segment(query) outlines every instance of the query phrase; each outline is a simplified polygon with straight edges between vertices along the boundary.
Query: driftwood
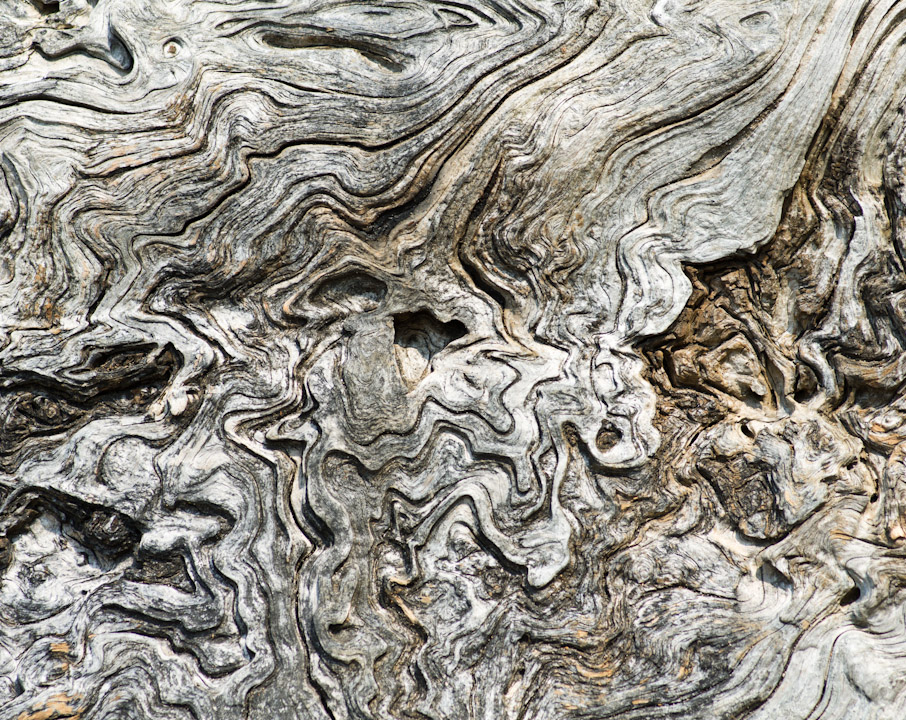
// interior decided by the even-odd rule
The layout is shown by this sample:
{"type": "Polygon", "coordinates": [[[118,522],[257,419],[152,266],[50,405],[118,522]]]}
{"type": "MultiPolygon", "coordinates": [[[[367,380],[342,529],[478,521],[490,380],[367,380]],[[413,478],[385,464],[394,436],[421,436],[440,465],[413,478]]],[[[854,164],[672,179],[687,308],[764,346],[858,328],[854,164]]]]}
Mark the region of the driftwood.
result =
{"type": "Polygon", "coordinates": [[[509,0],[356,2],[256,0],[1,0],[0,13],[0,717],[14,719],[403,719],[721,718],[853,720],[906,717],[906,97],[906,3],[902,0],[509,0]]]}

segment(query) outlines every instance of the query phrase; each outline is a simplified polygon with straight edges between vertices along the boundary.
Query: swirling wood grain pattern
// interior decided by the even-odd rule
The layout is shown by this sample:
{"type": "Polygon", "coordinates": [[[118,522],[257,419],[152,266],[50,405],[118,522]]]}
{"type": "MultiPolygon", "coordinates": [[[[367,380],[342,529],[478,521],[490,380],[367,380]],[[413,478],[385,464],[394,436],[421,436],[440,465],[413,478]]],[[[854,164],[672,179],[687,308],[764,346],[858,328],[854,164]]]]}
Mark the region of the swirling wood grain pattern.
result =
{"type": "Polygon", "coordinates": [[[0,0],[0,718],[16,718],[557,720],[568,718],[900,719],[906,711],[906,2],[879,0],[0,0]]]}

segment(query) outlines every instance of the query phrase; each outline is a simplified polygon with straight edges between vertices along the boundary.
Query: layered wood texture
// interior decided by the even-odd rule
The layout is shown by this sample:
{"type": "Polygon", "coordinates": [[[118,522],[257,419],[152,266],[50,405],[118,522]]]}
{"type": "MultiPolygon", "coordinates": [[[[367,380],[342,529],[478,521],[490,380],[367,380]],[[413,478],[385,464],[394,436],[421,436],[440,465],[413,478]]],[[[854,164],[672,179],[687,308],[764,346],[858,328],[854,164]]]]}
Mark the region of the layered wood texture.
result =
{"type": "Polygon", "coordinates": [[[655,719],[862,720],[906,717],[906,129],[906,4],[901,0],[362,0],[0,0],[0,717],[162,720],[473,720],[655,719]]]}

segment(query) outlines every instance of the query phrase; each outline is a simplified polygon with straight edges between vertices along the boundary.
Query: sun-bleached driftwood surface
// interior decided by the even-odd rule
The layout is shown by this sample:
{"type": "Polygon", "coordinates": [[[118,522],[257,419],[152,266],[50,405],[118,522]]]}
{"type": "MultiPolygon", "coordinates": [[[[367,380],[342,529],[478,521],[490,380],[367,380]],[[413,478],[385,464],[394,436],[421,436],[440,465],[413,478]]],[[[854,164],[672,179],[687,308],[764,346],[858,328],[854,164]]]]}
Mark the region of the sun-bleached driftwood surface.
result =
{"type": "Polygon", "coordinates": [[[510,720],[716,718],[861,720],[906,718],[906,3],[902,0],[361,0],[1,0],[0,34],[0,719],[510,720]]]}

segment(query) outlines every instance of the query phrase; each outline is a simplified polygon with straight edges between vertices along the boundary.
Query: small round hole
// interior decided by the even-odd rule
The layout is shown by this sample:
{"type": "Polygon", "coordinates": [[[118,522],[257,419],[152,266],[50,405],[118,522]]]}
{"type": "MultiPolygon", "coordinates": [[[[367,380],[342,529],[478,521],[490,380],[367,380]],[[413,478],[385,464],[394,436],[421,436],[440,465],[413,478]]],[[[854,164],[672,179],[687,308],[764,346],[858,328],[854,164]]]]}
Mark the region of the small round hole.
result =
{"type": "Polygon", "coordinates": [[[858,586],[854,585],[840,598],[840,605],[844,607],[853,603],[859,600],[861,596],[861,592],[858,586]]]}
{"type": "Polygon", "coordinates": [[[176,40],[169,40],[164,44],[163,48],[163,52],[165,56],[171,58],[176,56],[180,53],[181,47],[180,43],[176,40]]]}
{"type": "Polygon", "coordinates": [[[598,450],[604,454],[619,444],[622,435],[616,427],[607,421],[604,421],[596,437],[596,445],[598,450]]]}

